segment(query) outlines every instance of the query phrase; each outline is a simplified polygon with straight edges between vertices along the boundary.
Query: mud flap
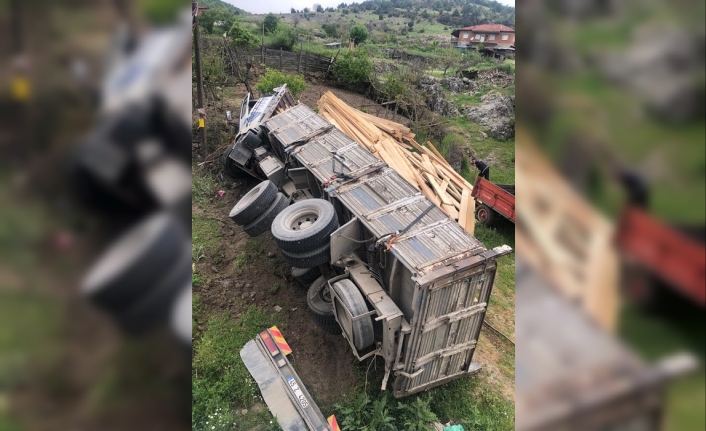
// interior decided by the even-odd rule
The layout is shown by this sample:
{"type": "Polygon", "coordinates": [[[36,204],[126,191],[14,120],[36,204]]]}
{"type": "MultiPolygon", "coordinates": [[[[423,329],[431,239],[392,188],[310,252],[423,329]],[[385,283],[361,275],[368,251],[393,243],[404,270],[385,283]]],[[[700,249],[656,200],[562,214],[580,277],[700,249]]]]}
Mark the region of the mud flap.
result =
{"type": "Polygon", "coordinates": [[[257,383],[264,399],[269,409],[276,418],[283,431],[328,431],[332,429],[297,375],[285,355],[291,352],[276,328],[272,328],[264,331],[253,340],[249,341],[240,351],[240,355],[246,367],[257,383]]]}

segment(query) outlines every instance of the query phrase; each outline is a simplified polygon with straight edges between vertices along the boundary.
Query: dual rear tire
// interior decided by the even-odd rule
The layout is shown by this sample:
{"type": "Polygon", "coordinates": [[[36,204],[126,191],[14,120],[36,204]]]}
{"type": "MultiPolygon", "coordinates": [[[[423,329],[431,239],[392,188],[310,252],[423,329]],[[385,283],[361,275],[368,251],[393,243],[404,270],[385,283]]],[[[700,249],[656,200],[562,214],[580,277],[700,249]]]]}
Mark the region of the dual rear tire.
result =
{"type": "Polygon", "coordinates": [[[237,224],[243,226],[244,231],[251,237],[256,237],[269,230],[273,221],[279,213],[283,211],[289,204],[289,199],[281,193],[279,193],[277,188],[271,181],[267,180],[260,183],[243,196],[233,208],[228,216],[237,224]]]}

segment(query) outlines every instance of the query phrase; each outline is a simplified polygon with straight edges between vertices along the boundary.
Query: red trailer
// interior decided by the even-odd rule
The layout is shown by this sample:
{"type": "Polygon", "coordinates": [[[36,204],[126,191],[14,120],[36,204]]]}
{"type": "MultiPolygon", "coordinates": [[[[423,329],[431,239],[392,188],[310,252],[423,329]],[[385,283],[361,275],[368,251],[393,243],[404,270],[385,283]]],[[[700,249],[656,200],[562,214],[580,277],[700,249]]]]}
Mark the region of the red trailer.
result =
{"type": "Polygon", "coordinates": [[[624,211],[618,225],[616,238],[618,246],[628,263],[633,262],[639,271],[629,271],[626,278],[627,292],[631,299],[645,305],[654,298],[656,286],[645,276],[652,274],[692,302],[702,307],[706,307],[706,247],[674,229],[655,219],[639,208],[630,207],[624,211]]]}
{"type": "Polygon", "coordinates": [[[502,216],[513,223],[515,223],[515,185],[507,185],[495,184],[479,176],[475,180],[471,196],[477,201],[475,213],[478,220],[486,225],[490,225],[494,221],[496,213],[502,216]]]}

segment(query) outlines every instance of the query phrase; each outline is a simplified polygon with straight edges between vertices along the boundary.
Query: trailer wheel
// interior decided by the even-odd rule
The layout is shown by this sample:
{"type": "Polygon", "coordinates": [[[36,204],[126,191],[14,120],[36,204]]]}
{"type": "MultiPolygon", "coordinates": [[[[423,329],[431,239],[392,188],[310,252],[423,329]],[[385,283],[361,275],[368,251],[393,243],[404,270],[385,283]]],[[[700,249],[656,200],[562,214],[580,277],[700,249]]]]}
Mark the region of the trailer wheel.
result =
{"type": "Polygon", "coordinates": [[[337,282],[332,285],[338,297],[333,301],[340,300],[343,304],[337,304],[336,308],[340,310],[338,316],[338,320],[342,329],[358,350],[363,350],[374,343],[374,332],[371,318],[368,316],[352,321],[350,317],[355,318],[368,312],[367,305],[361,293],[351,280],[345,279],[337,282]],[[351,312],[350,316],[340,308],[344,305],[351,312]]]}
{"type": "Polygon", "coordinates": [[[187,235],[180,227],[177,221],[169,213],[158,213],[130,229],[108,248],[91,268],[82,283],[81,290],[97,305],[112,312],[121,311],[146,294],[154,283],[170,269],[179,256],[187,235]]]}
{"type": "Polygon", "coordinates": [[[476,219],[485,225],[488,226],[492,224],[494,220],[495,216],[494,210],[493,210],[483,203],[477,206],[475,211],[476,219]]]}
{"type": "Polygon", "coordinates": [[[258,184],[241,198],[231,210],[229,216],[237,225],[244,225],[253,222],[259,216],[274,202],[277,195],[277,187],[271,181],[267,180],[258,184]]]}
{"type": "Polygon", "coordinates": [[[319,276],[311,285],[307,293],[307,305],[312,312],[315,320],[318,325],[327,332],[336,335],[341,334],[342,330],[335,319],[333,311],[333,307],[330,292],[324,276],[319,276]]]}
{"type": "Polygon", "coordinates": [[[271,224],[275,217],[289,205],[289,201],[287,197],[280,193],[277,193],[273,203],[260,215],[251,222],[243,227],[244,230],[249,236],[254,237],[258,236],[265,232],[270,230],[271,224]]]}
{"type": "Polygon", "coordinates": [[[296,279],[298,283],[305,287],[309,287],[314,281],[322,275],[319,267],[309,268],[301,268],[293,267],[291,273],[292,277],[296,279]]]}
{"type": "Polygon", "coordinates": [[[288,261],[291,266],[299,268],[313,268],[330,262],[330,246],[327,242],[325,245],[311,251],[300,253],[292,253],[284,251],[281,251],[286,260],[288,261]]]}
{"type": "Polygon", "coordinates": [[[335,210],[331,203],[323,199],[311,199],[298,202],[281,212],[273,222],[272,227],[272,234],[280,249],[287,252],[294,253],[304,252],[316,249],[328,243],[330,236],[339,226],[335,210]]]}

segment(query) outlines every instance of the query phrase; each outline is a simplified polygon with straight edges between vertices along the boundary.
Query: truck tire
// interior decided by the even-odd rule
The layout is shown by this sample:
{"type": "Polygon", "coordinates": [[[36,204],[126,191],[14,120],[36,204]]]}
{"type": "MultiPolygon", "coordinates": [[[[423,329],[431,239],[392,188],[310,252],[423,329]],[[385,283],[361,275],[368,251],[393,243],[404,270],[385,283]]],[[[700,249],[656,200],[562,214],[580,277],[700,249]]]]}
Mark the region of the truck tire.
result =
{"type": "MultiPolygon", "coordinates": [[[[370,346],[374,343],[374,333],[372,321],[370,316],[354,321],[350,320],[349,316],[342,309],[337,316],[343,331],[345,331],[348,338],[353,341],[354,346],[360,351],[370,346]]],[[[335,291],[338,299],[346,306],[351,313],[352,317],[356,317],[368,312],[367,305],[361,293],[351,280],[346,279],[333,283],[332,287],[335,291]]],[[[337,308],[341,306],[340,303],[337,308]]]]}
{"type": "Polygon", "coordinates": [[[156,325],[167,321],[172,308],[180,291],[191,283],[191,254],[189,250],[188,243],[184,243],[180,257],[172,263],[172,267],[142,296],[116,316],[118,323],[125,332],[130,335],[137,335],[147,332],[156,325]]]}
{"type": "Polygon", "coordinates": [[[225,173],[229,176],[233,178],[241,178],[247,175],[237,167],[236,167],[234,162],[229,156],[233,148],[230,144],[225,150],[221,157],[221,162],[225,173]]]}
{"type": "Polygon", "coordinates": [[[188,285],[183,287],[172,307],[170,314],[170,326],[180,345],[182,345],[185,351],[190,352],[192,347],[192,287],[190,282],[188,285]]]}
{"type": "Polygon", "coordinates": [[[281,251],[286,260],[288,261],[291,266],[299,268],[313,268],[330,262],[330,246],[328,243],[314,250],[301,253],[292,253],[284,251],[281,251]]]}
{"type": "Polygon", "coordinates": [[[292,277],[299,283],[304,287],[308,287],[318,278],[322,275],[319,267],[309,268],[301,268],[293,267],[291,273],[292,277]]]}
{"type": "Polygon", "coordinates": [[[330,236],[339,226],[335,209],[331,203],[323,199],[310,199],[296,202],[277,216],[272,225],[272,233],[275,240],[281,250],[286,252],[295,253],[307,252],[318,248],[328,243],[330,236]]]}
{"type": "Polygon", "coordinates": [[[229,216],[237,225],[245,225],[251,223],[267,209],[274,202],[278,192],[277,188],[271,181],[267,180],[258,184],[241,198],[235,205],[230,212],[229,216]]]}
{"type": "Polygon", "coordinates": [[[148,292],[152,285],[168,272],[180,255],[187,237],[177,220],[169,213],[157,213],[131,228],[109,247],[92,267],[81,283],[81,291],[98,306],[111,312],[118,312],[123,310],[148,292]]]}
{"type": "Polygon", "coordinates": [[[325,278],[321,275],[312,283],[307,293],[307,304],[312,313],[317,324],[325,331],[332,334],[339,335],[342,331],[334,316],[330,292],[325,278]]]}
{"type": "Polygon", "coordinates": [[[477,206],[475,211],[476,219],[485,225],[490,226],[493,222],[495,218],[495,212],[491,208],[484,204],[481,204],[477,206]]]}
{"type": "Polygon", "coordinates": [[[287,197],[280,193],[277,193],[275,198],[271,205],[260,215],[251,222],[243,227],[244,231],[251,237],[256,237],[270,230],[271,225],[276,216],[289,205],[289,201],[287,197]]]}

